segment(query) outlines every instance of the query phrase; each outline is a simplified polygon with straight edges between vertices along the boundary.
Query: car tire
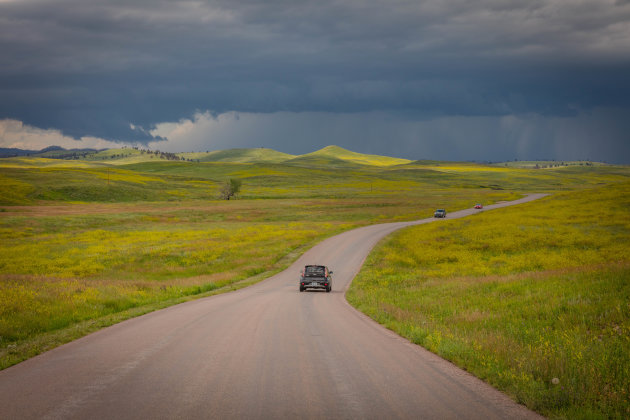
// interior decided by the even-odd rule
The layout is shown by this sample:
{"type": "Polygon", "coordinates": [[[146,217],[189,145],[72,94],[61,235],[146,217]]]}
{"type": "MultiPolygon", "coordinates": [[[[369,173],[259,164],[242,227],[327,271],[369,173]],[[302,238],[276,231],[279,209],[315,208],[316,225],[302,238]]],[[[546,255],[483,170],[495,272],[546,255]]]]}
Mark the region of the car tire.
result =
{"type": "Polygon", "coordinates": [[[331,291],[331,286],[330,286],[326,288],[326,291],[327,293],[331,291]]]}
{"type": "Polygon", "coordinates": [[[300,293],[301,292],[302,292],[306,289],[301,286],[299,288],[300,293]]]}

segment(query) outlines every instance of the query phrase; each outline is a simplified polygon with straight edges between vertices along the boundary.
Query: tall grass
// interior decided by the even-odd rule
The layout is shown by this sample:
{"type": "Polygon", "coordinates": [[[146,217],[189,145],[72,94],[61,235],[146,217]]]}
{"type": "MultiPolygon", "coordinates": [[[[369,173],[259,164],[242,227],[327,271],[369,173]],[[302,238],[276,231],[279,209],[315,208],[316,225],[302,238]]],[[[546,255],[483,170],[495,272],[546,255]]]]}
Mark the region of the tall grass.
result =
{"type": "MultiPolygon", "coordinates": [[[[76,336],[78,332],[67,336],[67,329],[90,322],[84,333],[91,331],[94,321],[106,326],[100,319],[121,319],[117,314],[145,307],[158,308],[165,302],[177,302],[186,297],[227,290],[250,278],[262,279],[285,267],[302,252],[327,236],[370,223],[428,217],[438,202],[464,203],[462,194],[433,195],[420,202],[416,199],[394,195],[386,198],[261,200],[157,202],[102,204],[67,204],[51,206],[4,207],[0,215],[0,367],[5,367],[76,336]],[[60,338],[41,345],[41,338],[57,332],[60,338]]],[[[510,196],[503,193],[486,195],[488,199],[499,200],[510,196]]]]}
{"type": "Polygon", "coordinates": [[[94,217],[78,216],[35,220],[15,217],[7,219],[0,231],[0,345],[6,345],[40,333],[67,326],[74,322],[97,317],[132,307],[180,296],[205,292],[262,273],[270,273],[288,263],[282,259],[305,246],[351,226],[343,223],[309,222],[302,221],[257,223],[245,222],[182,221],[183,217],[167,217],[151,215],[122,216],[116,215],[94,217]]]}
{"type": "Polygon", "coordinates": [[[352,304],[400,334],[450,360],[512,395],[519,401],[552,418],[629,418],[630,407],[630,183],[624,183],[585,191],[559,194],[542,201],[500,211],[483,213],[467,219],[448,221],[406,229],[383,243],[369,258],[346,296],[352,304]]]}
{"type": "Polygon", "coordinates": [[[570,190],[623,180],[628,174],[628,168],[608,166],[559,168],[538,170],[455,163],[418,162],[396,165],[388,165],[369,155],[361,155],[363,164],[357,164],[357,154],[335,159],[326,154],[315,154],[305,161],[293,159],[283,163],[257,163],[157,161],[115,165],[100,162],[26,158],[0,159],[0,205],[33,204],[44,202],[124,202],[151,201],[210,200],[217,197],[219,184],[230,178],[242,179],[243,185],[240,196],[246,199],[311,198],[346,199],[360,196],[374,198],[384,201],[393,197],[409,197],[421,202],[424,197],[440,195],[467,197],[470,201],[483,200],[488,193],[501,193],[507,195],[526,192],[570,190]]]}

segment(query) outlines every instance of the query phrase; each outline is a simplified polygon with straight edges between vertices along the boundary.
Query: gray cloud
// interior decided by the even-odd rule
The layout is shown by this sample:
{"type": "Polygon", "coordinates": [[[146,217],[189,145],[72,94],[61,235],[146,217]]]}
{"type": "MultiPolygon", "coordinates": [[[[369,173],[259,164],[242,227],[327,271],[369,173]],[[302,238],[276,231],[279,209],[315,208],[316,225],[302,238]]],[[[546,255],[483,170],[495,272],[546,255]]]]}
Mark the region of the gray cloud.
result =
{"type": "Polygon", "coordinates": [[[177,122],[158,124],[152,134],[169,139],[149,144],[156,149],[175,152],[183,150],[195,151],[216,150],[238,147],[266,147],[295,154],[302,154],[333,144],[362,152],[416,159],[498,161],[547,159],[566,160],[595,160],[613,163],[630,163],[630,145],[627,134],[630,130],[630,111],[617,109],[597,109],[571,116],[542,116],[534,113],[515,116],[447,116],[425,119],[386,112],[372,112],[347,114],[320,112],[281,112],[268,114],[231,112],[219,114],[198,113],[191,119],[184,119],[177,122]]]}
{"type": "Polygon", "coordinates": [[[192,117],[197,111],[260,113],[362,113],[379,112],[412,116],[419,121],[448,117],[503,117],[511,115],[540,115],[545,118],[564,118],[597,109],[630,109],[630,3],[619,1],[587,0],[579,2],[548,0],[370,1],[193,1],[184,2],[137,0],[122,1],[22,0],[0,2],[0,118],[16,119],[36,127],[57,129],[76,138],[87,135],[123,141],[152,141],[147,131],[130,129],[131,125],[148,129],[159,123],[192,117]]]}

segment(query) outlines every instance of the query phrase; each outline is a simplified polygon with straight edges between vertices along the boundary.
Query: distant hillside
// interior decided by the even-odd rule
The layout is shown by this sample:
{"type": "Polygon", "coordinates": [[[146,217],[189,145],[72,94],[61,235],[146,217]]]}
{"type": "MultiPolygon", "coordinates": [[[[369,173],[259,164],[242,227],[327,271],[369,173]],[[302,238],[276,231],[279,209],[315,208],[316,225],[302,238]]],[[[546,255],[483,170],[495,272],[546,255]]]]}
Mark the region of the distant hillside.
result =
{"type": "Polygon", "coordinates": [[[18,149],[20,148],[0,148],[0,158],[18,157],[21,156],[28,156],[32,154],[38,153],[37,151],[18,149]]]}
{"type": "Polygon", "coordinates": [[[170,161],[197,161],[197,159],[190,158],[191,153],[180,153],[162,152],[158,150],[147,150],[134,147],[130,148],[124,148],[103,150],[91,155],[87,156],[85,160],[94,161],[100,161],[114,165],[126,165],[147,162],[170,161]]]}
{"type": "Polygon", "coordinates": [[[0,148],[0,158],[4,158],[26,156],[48,158],[73,159],[82,158],[89,154],[96,152],[96,149],[74,149],[68,150],[58,146],[50,146],[38,151],[34,150],[28,150],[16,148],[0,148]]]}
{"type": "Polygon", "coordinates": [[[346,163],[376,166],[389,166],[412,163],[412,161],[406,159],[402,159],[383,156],[357,153],[337,146],[332,145],[308,154],[298,156],[286,162],[288,163],[299,164],[333,164],[346,163]]]}
{"type": "Polygon", "coordinates": [[[64,159],[72,160],[75,159],[83,159],[92,154],[98,151],[95,149],[72,149],[68,150],[57,146],[53,146],[48,148],[47,148],[33,154],[30,156],[43,158],[64,159]]]}
{"type": "Polygon", "coordinates": [[[202,162],[220,162],[243,163],[280,163],[295,157],[296,156],[265,148],[235,148],[225,150],[195,153],[179,153],[178,156],[202,162]]]}
{"type": "Polygon", "coordinates": [[[71,149],[69,150],[59,146],[49,146],[41,150],[30,150],[10,148],[0,148],[0,158],[6,158],[24,156],[58,159],[82,159],[91,154],[95,153],[97,149],[71,149]]]}
{"type": "Polygon", "coordinates": [[[600,162],[584,161],[556,161],[542,160],[540,161],[513,161],[494,163],[493,166],[501,166],[513,168],[537,169],[556,168],[560,167],[581,166],[604,166],[608,164],[600,162]]]}
{"type": "Polygon", "coordinates": [[[375,155],[356,153],[337,146],[329,146],[314,152],[297,156],[266,148],[238,148],[223,150],[203,152],[175,153],[146,150],[135,147],[127,147],[112,149],[97,150],[93,149],[77,149],[67,150],[57,146],[52,146],[40,151],[30,151],[18,149],[0,149],[0,157],[13,157],[26,156],[47,158],[101,162],[117,165],[122,165],[146,162],[165,161],[211,162],[234,163],[284,163],[297,166],[342,166],[365,165],[382,167],[409,164],[411,160],[375,155]]]}
{"type": "Polygon", "coordinates": [[[54,146],[49,146],[40,150],[39,153],[55,152],[59,151],[63,151],[63,152],[67,151],[67,150],[60,146],[56,146],[52,145],[54,146]]]}
{"type": "Polygon", "coordinates": [[[126,148],[106,149],[86,156],[85,160],[94,161],[99,161],[116,165],[138,163],[152,160],[153,159],[160,159],[152,153],[134,148],[126,148]]]}

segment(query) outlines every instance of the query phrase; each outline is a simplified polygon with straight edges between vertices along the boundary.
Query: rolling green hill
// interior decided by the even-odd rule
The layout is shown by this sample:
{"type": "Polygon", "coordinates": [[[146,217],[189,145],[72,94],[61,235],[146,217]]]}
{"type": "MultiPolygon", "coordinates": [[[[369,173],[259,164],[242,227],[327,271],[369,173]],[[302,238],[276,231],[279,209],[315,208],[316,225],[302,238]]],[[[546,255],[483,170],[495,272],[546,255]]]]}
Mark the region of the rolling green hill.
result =
{"type": "Polygon", "coordinates": [[[264,148],[235,148],[224,150],[207,152],[189,153],[179,153],[177,155],[186,159],[190,159],[201,162],[221,162],[244,163],[278,163],[287,161],[295,156],[288,154],[276,151],[272,149],[264,148]]]}
{"type": "Polygon", "coordinates": [[[75,149],[67,150],[60,147],[56,147],[52,147],[46,148],[38,152],[30,154],[30,156],[43,158],[64,159],[70,160],[77,159],[84,159],[88,156],[98,152],[93,149],[75,149]]]}
{"type": "Polygon", "coordinates": [[[323,164],[327,163],[336,164],[340,161],[344,161],[349,163],[374,166],[383,167],[411,163],[412,161],[405,159],[395,158],[383,156],[357,153],[347,150],[337,146],[332,145],[308,154],[298,156],[286,163],[316,163],[323,164]]]}
{"type": "Polygon", "coordinates": [[[240,196],[247,199],[270,198],[372,197],[396,194],[417,197],[445,189],[543,192],[581,188],[626,177],[628,168],[611,166],[587,166],[555,167],[544,170],[516,168],[470,163],[415,161],[355,153],[335,146],[330,146],[318,151],[281,161],[290,155],[267,149],[234,149],[198,155],[200,162],[191,154],[178,154],[145,151],[129,148],[103,150],[89,154],[83,159],[50,159],[28,157],[0,159],[0,205],[22,205],[42,202],[106,202],[169,201],[199,199],[214,199],[221,184],[230,178],[238,178],[244,183],[240,196]]]}
{"type": "Polygon", "coordinates": [[[410,163],[410,160],[375,155],[363,154],[350,151],[337,146],[328,146],[320,150],[310,153],[297,156],[280,152],[266,148],[239,148],[215,151],[192,153],[179,153],[177,156],[196,161],[203,162],[248,163],[283,163],[300,166],[308,165],[327,166],[325,165],[344,166],[351,164],[357,164],[382,167],[410,163]]]}
{"type": "Polygon", "coordinates": [[[320,150],[302,155],[293,155],[266,148],[238,148],[201,152],[170,153],[127,147],[101,150],[85,149],[66,150],[59,147],[52,147],[30,155],[32,157],[49,158],[67,160],[78,160],[94,162],[103,162],[113,165],[122,165],[169,160],[178,161],[240,163],[256,163],[260,164],[269,163],[285,163],[297,166],[352,166],[356,164],[383,167],[413,163],[409,160],[354,152],[339,147],[330,145],[320,150]]]}
{"type": "Polygon", "coordinates": [[[153,156],[133,148],[119,148],[115,149],[108,149],[95,152],[84,157],[83,160],[91,161],[104,162],[110,164],[117,165],[141,162],[144,161],[149,161],[153,156]]]}

